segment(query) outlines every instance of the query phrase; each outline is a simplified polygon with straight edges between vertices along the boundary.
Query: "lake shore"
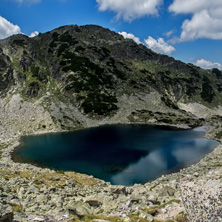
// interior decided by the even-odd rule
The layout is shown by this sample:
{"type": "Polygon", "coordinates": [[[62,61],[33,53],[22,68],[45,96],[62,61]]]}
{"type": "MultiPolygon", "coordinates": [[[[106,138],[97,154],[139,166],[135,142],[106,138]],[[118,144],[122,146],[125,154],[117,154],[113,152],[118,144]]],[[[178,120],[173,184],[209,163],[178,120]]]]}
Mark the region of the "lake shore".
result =
{"type": "Polygon", "coordinates": [[[20,163],[27,163],[44,168],[48,168],[59,171],[72,171],[87,174],[116,185],[132,186],[136,183],[143,184],[153,180],[162,175],[170,174],[197,162],[216,147],[219,143],[215,141],[204,138],[207,128],[206,126],[197,127],[188,130],[180,129],[173,127],[148,125],[144,124],[112,124],[70,132],[55,134],[49,134],[38,136],[23,137],[21,141],[21,146],[17,147],[12,154],[12,161],[20,163]],[[146,170],[153,167],[153,171],[146,170]]]}
{"type": "Polygon", "coordinates": [[[6,199],[13,204],[8,206],[9,213],[11,206],[20,206],[19,210],[14,211],[14,217],[18,218],[25,218],[30,220],[40,214],[42,218],[46,221],[53,217],[55,221],[68,221],[73,217],[81,218],[90,215],[105,215],[104,217],[109,218],[112,216],[117,217],[123,220],[127,218],[139,216],[139,218],[154,219],[161,219],[165,220],[184,216],[185,213],[191,221],[197,215],[205,215],[202,221],[207,221],[212,214],[212,209],[214,213],[213,218],[217,219],[221,219],[219,212],[219,194],[222,190],[219,182],[222,171],[221,163],[222,161],[222,146],[220,145],[198,163],[182,170],[180,172],[164,176],[144,185],[135,185],[131,187],[118,186],[114,186],[90,176],[69,172],[59,172],[45,168],[41,168],[28,164],[15,163],[11,158],[11,154],[16,147],[19,146],[20,137],[15,137],[11,142],[7,149],[3,150],[2,157],[0,162],[1,184],[4,194],[8,188],[11,190],[0,202],[2,202],[6,199]],[[210,205],[204,201],[204,197],[213,199],[214,205],[210,205]],[[205,193],[200,196],[201,191],[205,193]],[[22,188],[18,189],[19,185],[22,188]],[[66,196],[69,192],[69,197],[66,196]],[[18,197],[13,199],[14,196],[18,197]],[[151,212],[152,209],[155,213],[151,212]]]}

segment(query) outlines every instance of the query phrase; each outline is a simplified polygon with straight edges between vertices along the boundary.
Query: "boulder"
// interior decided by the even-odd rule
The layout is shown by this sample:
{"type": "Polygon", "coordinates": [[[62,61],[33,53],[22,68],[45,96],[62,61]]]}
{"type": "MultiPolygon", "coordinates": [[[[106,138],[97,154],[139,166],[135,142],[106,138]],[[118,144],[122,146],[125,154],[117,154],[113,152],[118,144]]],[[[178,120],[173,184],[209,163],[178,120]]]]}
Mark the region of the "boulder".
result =
{"type": "Polygon", "coordinates": [[[86,203],[88,203],[90,206],[95,207],[99,207],[103,204],[99,201],[97,200],[87,200],[86,203]]]}
{"type": "Polygon", "coordinates": [[[14,216],[13,214],[13,210],[11,206],[7,204],[5,205],[4,203],[4,206],[1,202],[0,205],[0,222],[9,222],[13,221],[14,216]]]}

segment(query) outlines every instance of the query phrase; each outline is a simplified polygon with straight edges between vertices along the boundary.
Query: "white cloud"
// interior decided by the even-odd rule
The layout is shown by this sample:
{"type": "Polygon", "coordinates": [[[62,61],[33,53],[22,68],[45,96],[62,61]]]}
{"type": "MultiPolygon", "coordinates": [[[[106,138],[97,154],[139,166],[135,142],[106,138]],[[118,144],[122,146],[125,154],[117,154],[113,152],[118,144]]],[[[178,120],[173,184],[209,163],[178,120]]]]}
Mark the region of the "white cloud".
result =
{"type": "Polygon", "coordinates": [[[141,42],[139,38],[135,36],[131,33],[123,32],[119,32],[119,34],[123,35],[124,38],[133,39],[137,44],[141,44],[141,42]]]}
{"type": "Polygon", "coordinates": [[[196,65],[201,67],[205,69],[217,68],[221,70],[222,66],[222,64],[218,63],[214,63],[210,61],[208,61],[204,59],[199,59],[201,60],[197,60],[195,64],[196,65]]]}
{"type": "Polygon", "coordinates": [[[116,13],[116,19],[118,19],[122,18],[126,21],[131,21],[137,18],[139,18],[148,15],[158,15],[158,8],[163,2],[163,0],[96,0],[99,5],[99,10],[102,11],[110,10],[116,13]]]}
{"type": "Polygon", "coordinates": [[[178,14],[181,13],[187,14],[188,13],[194,13],[199,12],[203,10],[207,9],[211,10],[212,8],[214,10],[215,8],[222,7],[222,1],[218,0],[181,0],[174,0],[174,2],[169,6],[169,10],[178,14]]]}
{"type": "Polygon", "coordinates": [[[183,22],[182,27],[182,31],[180,37],[177,41],[188,41],[197,39],[201,38],[216,39],[222,39],[222,1],[214,0],[185,0],[176,0],[169,6],[169,11],[173,12],[177,14],[192,14],[192,19],[187,19],[183,22]]]}
{"type": "Polygon", "coordinates": [[[10,22],[1,16],[0,17],[0,39],[3,39],[10,36],[14,34],[17,34],[21,33],[21,30],[19,26],[17,25],[15,25],[10,22]]]}
{"type": "Polygon", "coordinates": [[[166,42],[165,42],[163,38],[158,38],[157,40],[155,39],[150,36],[148,38],[144,40],[148,48],[149,48],[158,53],[167,54],[169,55],[176,50],[175,49],[172,45],[170,45],[166,42]]]}
{"type": "Polygon", "coordinates": [[[37,31],[32,32],[29,36],[30,37],[34,37],[38,35],[40,33],[37,31]]]}
{"type": "Polygon", "coordinates": [[[163,34],[164,35],[168,37],[168,38],[175,32],[172,30],[169,31],[163,34]]]}

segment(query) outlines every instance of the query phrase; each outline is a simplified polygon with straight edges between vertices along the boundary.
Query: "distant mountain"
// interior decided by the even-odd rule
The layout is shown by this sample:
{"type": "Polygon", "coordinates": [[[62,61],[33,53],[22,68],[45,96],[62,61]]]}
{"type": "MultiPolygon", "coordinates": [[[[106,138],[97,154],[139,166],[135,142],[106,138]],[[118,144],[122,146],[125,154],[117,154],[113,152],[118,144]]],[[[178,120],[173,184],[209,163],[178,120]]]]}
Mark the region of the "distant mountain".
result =
{"type": "Polygon", "coordinates": [[[19,131],[23,134],[41,131],[57,131],[65,129],[73,129],[105,123],[126,122],[186,124],[198,124],[202,117],[207,116],[206,110],[214,110],[222,104],[222,73],[219,69],[205,70],[190,64],[186,64],[165,55],[158,54],[147,48],[143,44],[138,45],[133,40],[125,39],[120,35],[107,29],[94,25],[79,26],[72,25],[61,27],[46,33],[30,38],[24,35],[16,35],[0,41],[0,102],[1,110],[0,119],[3,127],[8,124],[15,129],[10,135],[19,131]]]}

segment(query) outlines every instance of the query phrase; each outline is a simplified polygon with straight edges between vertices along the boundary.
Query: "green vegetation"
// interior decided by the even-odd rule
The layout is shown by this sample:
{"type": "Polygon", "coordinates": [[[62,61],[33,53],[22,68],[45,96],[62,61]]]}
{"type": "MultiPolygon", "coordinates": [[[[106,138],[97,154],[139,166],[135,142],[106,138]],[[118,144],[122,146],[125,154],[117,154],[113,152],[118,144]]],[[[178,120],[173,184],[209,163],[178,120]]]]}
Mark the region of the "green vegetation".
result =
{"type": "Polygon", "coordinates": [[[59,36],[59,41],[68,43],[70,45],[75,45],[79,43],[79,41],[78,41],[73,37],[70,35],[68,31],[63,34],[59,36]]]}
{"type": "Polygon", "coordinates": [[[140,217],[139,213],[135,214],[132,214],[127,216],[129,217],[131,222],[148,222],[147,219],[140,217]]]}
{"type": "Polygon", "coordinates": [[[74,72],[80,71],[84,72],[93,71],[98,75],[102,75],[104,73],[104,69],[99,66],[96,64],[90,61],[89,58],[77,56],[76,54],[70,52],[66,52],[63,57],[63,58],[68,60],[69,66],[64,67],[63,70],[64,71],[66,72],[70,70],[74,72]]]}
{"type": "Polygon", "coordinates": [[[26,96],[30,98],[34,98],[38,96],[40,88],[40,86],[38,82],[35,81],[30,83],[26,92],[26,96]]]}
{"type": "Polygon", "coordinates": [[[119,78],[123,80],[126,80],[127,78],[126,74],[122,71],[118,69],[116,63],[115,59],[111,57],[106,63],[106,65],[112,68],[112,72],[119,78]]]}
{"type": "Polygon", "coordinates": [[[53,32],[52,37],[54,41],[58,41],[59,34],[57,32],[53,32]]]}
{"type": "Polygon", "coordinates": [[[113,96],[102,94],[97,93],[93,92],[95,93],[89,93],[87,97],[84,101],[81,106],[84,110],[85,113],[95,113],[99,115],[104,115],[113,111],[117,110],[118,108],[114,103],[118,102],[117,101],[117,99],[113,96]]]}
{"type": "MultiPolygon", "coordinates": [[[[121,218],[116,216],[112,216],[98,215],[87,214],[83,216],[81,216],[79,217],[75,215],[71,215],[72,218],[73,219],[68,222],[92,222],[93,220],[114,222],[121,222],[124,220],[121,218]]],[[[138,222],[140,222],[139,220],[138,222]]]]}
{"type": "Polygon", "coordinates": [[[58,50],[57,55],[58,57],[70,46],[66,43],[62,43],[64,44],[61,44],[58,50]]]}
{"type": "Polygon", "coordinates": [[[179,109],[177,105],[173,102],[166,96],[165,97],[161,97],[161,99],[167,106],[175,109],[179,109]]]}
{"type": "Polygon", "coordinates": [[[195,69],[192,67],[190,67],[190,72],[191,76],[193,76],[197,78],[200,78],[200,74],[197,69],[195,69]]]}
{"type": "Polygon", "coordinates": [[[166,207],[166,206],[171,204],[174,203],[180,203],[180,200],[174,199],[173,199],[169,201],[168,202],[161,205],[155,206],[148,208],[146,208],[140,209],[147,213],[153,216],[155,216],[158,212],[159,209],[166,207]]]}
{"type": "Polygon", "coordinates": [[[23,213],[24,213],[24,212],[21,206],[17,204],[14,203],[12,204],[11,205],[14,212],[23,213]]]}
{"type": "Polygon", "coordinates": [[[216,68],[213,68],[212,71],[213,75],[214,73],[218,79],[222,78],[222,72],[216,68]]]}
{"type": "Polygon", "coordinates": [[[81,52],[87,50],[81,46],[77,46],[75,50],[75,52],[81,52]]]}
{"type": "Polygon", "coordinates": [[[33,78],[34,77],[38,77],[39,71],[39,67],[34,66],[36,65],[31,65],[30,70],[32,73],[33,78]]]}
{"type": "Polygon", "coordinates": [[[22,40],[16,39],[13,41],[13,45],[14,44],[18,46],[23,47],[27,45],[28,44],[24,41],[26,40],[20,39],[22,40]]]}
{"type": "Polygon", "coordinates": [[[215,138],[220,139],[222,139],[222,131],[220,131],[216,133],[215,138]]]}
{"type": "Polygon", "coordinates": [[[176,222],[188,222],[188,218],[186,214],[182,211],[183,212],[181,212],[174,218],[176,222]]]}
{"type": "Polygon", "coordinates": [[[51,48],[55,48],[57,45],[56,41],[57,43],[59,35],[57,32],[56,33],[55,31],[52,35],[52,39],[54,39],[50,42],[49,47],[50,47],[49,50],[51,50],[52,53],[52,51],[51,48]]]}
{"type": "MultiPolygon", "coordinates": [[[[69,52],[64,53],[64,57],[69,65],[64,67],[62,70],[66,72],[70,70],[74,72],[79,72],[75,75],[70,75],[67,77],[68,83],[64,90],[72,92],[79,93],[83,91],[87,93],[85,97],[77,96],[79,102],[82,98],[83,100],[81,107],[84,111],[86,114],[93,113],[100,115],[104,115],[116,110],[117,110],[117,106],[113,103],[117,103],[116,97],[108,94],[110,93],[102,93],[97,90],[103,87],[112,88],[114,83],[111,76],[106,74],[105,69],[96,64],[92,62],[86,57],[81,57],[69,52]]],[[[65,63],[63,59],[63,64],[65,63]]]]}
{"type": "Polygon", "coordinates": [[[213,100],[215,96],[215,93],[209,79],[207,78],[209,77],[204,76],[203,79],[202,89],[201,96],[203,100],[209,103],[211,103],[213,100]]]}

